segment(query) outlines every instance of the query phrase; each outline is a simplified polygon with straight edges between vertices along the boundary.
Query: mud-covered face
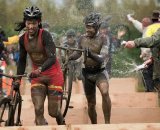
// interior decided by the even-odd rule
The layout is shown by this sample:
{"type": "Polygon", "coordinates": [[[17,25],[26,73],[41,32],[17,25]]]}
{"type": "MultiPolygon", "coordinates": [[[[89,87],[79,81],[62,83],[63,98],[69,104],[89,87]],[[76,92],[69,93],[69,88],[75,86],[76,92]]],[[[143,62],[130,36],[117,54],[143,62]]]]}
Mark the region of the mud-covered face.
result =
{"type": "Polygon", "coordinates": [[[74,44],[75,37],[73,36],[67,36],[68,45],[69,44],[71,45],[74,44]]]}
{"type": "Polygon", "coordinates": [[[106,35],[108,32],[108,30],[104,28],[103,29],[99,29],[99,33],[102,34],[106,35]]]}
{"type": "Polygon", "coordinates": [[[90,25],[86,25],[86,35],[89,37],[94,37],[96,33],[96,29],[92,26],[90,25]]]}
{"type": "Polygon", "coordinates": [[[38,29],[39,21],[37,20],[26,20],[25,25],[26,23],[26,28],[30,36],[34,36],[36,33],[38,29]]]}

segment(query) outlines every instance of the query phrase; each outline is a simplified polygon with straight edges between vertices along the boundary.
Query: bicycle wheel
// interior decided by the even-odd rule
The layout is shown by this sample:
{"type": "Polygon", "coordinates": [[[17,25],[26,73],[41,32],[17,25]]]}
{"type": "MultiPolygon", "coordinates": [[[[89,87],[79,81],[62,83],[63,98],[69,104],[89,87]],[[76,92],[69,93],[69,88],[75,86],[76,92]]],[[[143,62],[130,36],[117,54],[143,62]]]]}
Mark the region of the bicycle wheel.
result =
{"type": "Polygon", "coordinates": [[[64,75],[64,82],[63,91],[63,95],[61,105],[61,110],[64,118],[66,116],[69,106],[71,95],[72,91],[72,87],[73,75],[72,68],[69,68],[65,70],[64,75]]]}
{"type": "Polygon", "coordinates": [[[9,111],[9,114],[8,119],[6,123],[6,126],[21,126],[22,125],[21,122],[20,118],[21,114],[22,100],[21,95],[20,97],[20,92],[18,91],[16,91],[13,98],[12,102],[11,106],[12,104],[12,106],[9,111]]]}
{"type": "Polygon", "coordinates": [[[0,126],[6,126],[8,121],[9,116],[9,112],[11,108],[10,101],[11,100],[7,97],[1,97],[0,102],[0,126]]]}
{"type": "Polygon", "coordinates": [[[13,103],[14,104],[13,107],[13,111],[12,115],[13,113],[13,118],[14,126],[22,126],[20,118],[21,114],[22,102],[22,98],[20,94],[20,93],[19,89],[15,94],[14,96],[13,103]]]}
{"type": "Polygon", "coordinates": [[[20,91],[18,91],[15,96],[15,101],[14,99],[15,103],[14,110],[15,114],[14,115],[14,125],[17,126],[22,126],[21,120],[20,119],[21,115],[22,103],[22,98],[20,94],[20,91]]]}

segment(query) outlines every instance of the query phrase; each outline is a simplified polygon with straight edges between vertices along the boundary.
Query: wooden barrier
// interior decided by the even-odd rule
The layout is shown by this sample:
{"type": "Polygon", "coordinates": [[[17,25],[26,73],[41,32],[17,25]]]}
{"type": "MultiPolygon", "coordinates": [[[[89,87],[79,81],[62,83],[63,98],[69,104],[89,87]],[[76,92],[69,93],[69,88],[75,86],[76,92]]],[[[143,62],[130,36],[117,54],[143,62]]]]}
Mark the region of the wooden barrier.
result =
{"type": "Polygon", "coordinates": [[[134,123],[130,124],[106,124],[84,125],[73,125],[67,124],[69,125],[65,125],[57,126],[59,125],[47,126],[29,126],[13,127],[0,127],[0,130],[160,130],[160,123],[134,123]]]}

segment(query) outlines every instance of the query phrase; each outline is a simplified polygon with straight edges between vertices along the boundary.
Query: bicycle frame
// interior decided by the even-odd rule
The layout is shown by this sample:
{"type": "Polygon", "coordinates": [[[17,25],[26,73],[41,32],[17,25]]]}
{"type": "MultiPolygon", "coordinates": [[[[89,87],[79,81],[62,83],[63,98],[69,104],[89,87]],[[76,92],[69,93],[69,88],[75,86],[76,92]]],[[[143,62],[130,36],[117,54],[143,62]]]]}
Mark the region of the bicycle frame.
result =
{"type": "Polygon", "coordinates": [[[4,122],[5,124],[3,125],[8,126],[19,126],[23,125],[21,123],[20,115],[21,117],[22,100],[21,93],[20,95],[20,90],[18,89],[17,91],[13,90],[13,82],[16,78],[21,77],[26,77],[26,75],[13,76],[4,74],[0,74],[5,77],[13,79],[11,87],[11,90],[9,96],[5,97],[2,98],[0,102],[0,107],[1,111],[0,116],[0,123],[4,122]]]}
{"type": "Polygon", "coordinates": [[[63,72],[64,76],[64,80],[63,91],[63,101],[64,99],[66,103],[66,107],[64,109],[63,113],[63,117],[65,117],[67,113],[69,106],[71,95],[72,91],[72,87],[73,75],[72,71],[73,69],[72,68],[74,67],[70,66],[71,67],[68,66],[69,64],[66,66],[65,67],[63,72]]]}
{"type": "Polygon", "coordinates": [[[73,74],[73,67],[71,63],[71,62],[68,61],[69,53],[70,50],[75,51],[79,51],[83,52],[85,50],[74,48],[65,47],[59,46],[57,46],[55,47],[61,49],[65,51],[65,59],[64,63],[62,63],[61,67],[63,72],[64,80],[63,90],[63,94],[61,102],[61,110],[64,118],[66,116],[69,106],[71,96],[72,90],[73,74]]]}

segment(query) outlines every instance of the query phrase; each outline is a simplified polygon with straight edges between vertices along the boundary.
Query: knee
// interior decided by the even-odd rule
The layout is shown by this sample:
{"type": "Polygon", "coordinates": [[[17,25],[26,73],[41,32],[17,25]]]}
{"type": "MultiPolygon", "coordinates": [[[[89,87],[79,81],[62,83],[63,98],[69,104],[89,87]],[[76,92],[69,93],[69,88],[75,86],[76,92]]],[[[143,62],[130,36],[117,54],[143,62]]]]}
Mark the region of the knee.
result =
{"type": "Polygon", "coordinates": [[[109,85],[106,83],[102,83],[99,88],[101,93],[103,97],[109,96],[109,85]]]}
{"type": "Polygon", "coordinates": [[[88,104],[88,108],[91,109],[95,108],[96,104],[96,99],[95,94],[93,95],[86,95],[87,100],[88,104]]]}
{"type": "Polygon", "coordinates": [[[102,90],[102,97],[108,97],[109,95],[108,90],[104,90],[103,92],[102,90]]]}

